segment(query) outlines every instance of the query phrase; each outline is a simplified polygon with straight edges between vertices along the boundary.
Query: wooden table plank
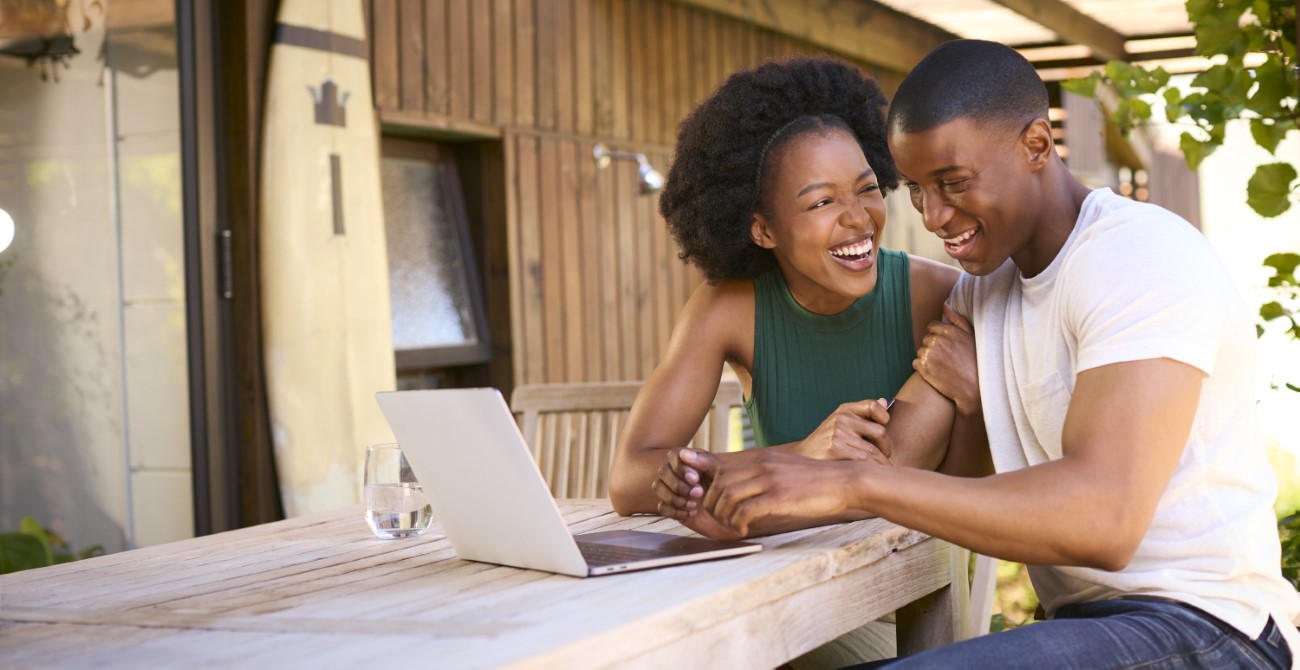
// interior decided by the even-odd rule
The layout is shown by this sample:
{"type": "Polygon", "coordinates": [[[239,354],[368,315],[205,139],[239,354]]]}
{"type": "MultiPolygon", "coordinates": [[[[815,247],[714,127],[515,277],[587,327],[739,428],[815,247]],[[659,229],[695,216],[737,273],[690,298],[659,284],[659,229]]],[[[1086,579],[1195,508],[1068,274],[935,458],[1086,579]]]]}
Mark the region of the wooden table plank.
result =
{"type": "MultiPolygon", "coordinates": [[[[13,665],[130,666],[196,664],[318,665],[370,660],[380,648],[386,662],[437,660],[448,667],[662,667],[690,660],[693,665],[774,666],[875,618],[917,601],[900,616],[900,641],[913,646],[944,642],[963,626],[947,585],[956,579],[960,560],[947,544],[878,519],[762,538],[766,550],[754,556],[584,579],[459,560],[436,524],[425,536],[404,540],[378,540],[360,519],[359,507],[324,514],[0,577],[0,656],[13,665]]],[[[652,516],[618,517],[605,501],[572,501],[561,508],[575,533],[625,527],[691,535],[676,522],[652,516]]]]}

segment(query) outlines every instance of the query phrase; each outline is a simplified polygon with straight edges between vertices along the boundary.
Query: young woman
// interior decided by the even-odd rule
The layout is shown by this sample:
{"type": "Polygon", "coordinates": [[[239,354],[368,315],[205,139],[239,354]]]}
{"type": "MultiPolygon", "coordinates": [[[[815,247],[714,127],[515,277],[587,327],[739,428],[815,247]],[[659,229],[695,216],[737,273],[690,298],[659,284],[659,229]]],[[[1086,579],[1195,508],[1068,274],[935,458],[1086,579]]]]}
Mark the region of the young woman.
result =
{"type": "MultiPolygon", "coordinates": [[[[684,120],[659,207],[686,259],[707,277],[680,314],[665,355],[637,398],[613,460],[609,494],[619,514],[657,512],[680,519],[695,530],[717,536],[716,522],[697,509],[701,482],[676,479],[668,462],[670,451],[688,444],[709,408],[725,362],[740,376],[757,445],[821,458],[890,460],[886,404],[908,379],[929,323],[941,318],[943,304],[959,274],[954,268],[881,247],[885,225],[884,192],[896,187],[899,179],[885,141],[886,100],[876,83],[848,64],[825,58],[796,57],[734,73],[684,120]]],[[[779,520],[750,533],[774,532],[853,518],[779,520]]],[[[895,464],[936,468],[944,453],[893,454],[895,464]]],[[[716,455],[721,460],[755,457],[753,451],[716,455]]]]}

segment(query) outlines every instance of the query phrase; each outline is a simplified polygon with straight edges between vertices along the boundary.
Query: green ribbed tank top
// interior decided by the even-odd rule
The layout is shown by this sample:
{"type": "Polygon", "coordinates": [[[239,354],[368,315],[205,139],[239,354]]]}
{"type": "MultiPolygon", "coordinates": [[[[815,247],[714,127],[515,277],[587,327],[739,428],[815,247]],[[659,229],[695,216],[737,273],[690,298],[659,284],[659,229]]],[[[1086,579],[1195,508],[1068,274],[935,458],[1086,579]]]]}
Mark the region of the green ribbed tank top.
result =
{"type": "Polygon", "coordinates": [[[880,248],[877,260],[878,278],[875,288],[841,313],[829,316],[812,313],[797,303],[777,267],[755,278],[755,336],[751,394],[745,403],[757,448],[805,439],[839,404],[870,398],[892,398],[911,374],[915,354],[910,297],[909,257],[902,252],[880,248]]]}

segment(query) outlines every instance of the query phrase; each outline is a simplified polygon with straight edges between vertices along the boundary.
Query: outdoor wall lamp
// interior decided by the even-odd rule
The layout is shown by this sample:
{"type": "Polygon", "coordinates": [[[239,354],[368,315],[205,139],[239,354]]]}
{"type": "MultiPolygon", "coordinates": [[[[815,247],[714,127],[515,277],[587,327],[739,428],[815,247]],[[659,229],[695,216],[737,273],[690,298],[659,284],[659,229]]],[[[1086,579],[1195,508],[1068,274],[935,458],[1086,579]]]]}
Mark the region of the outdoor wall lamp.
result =
{"type": "Polygon", "coordinates": [[[10,245],[14,239],[15,229],[14,222],[11,216],[4,210],[0,208],[0,252],[5,251],[10,245]]]}
{"type": "Polygon", "coordinates": [[[638,164],[640,194],[645,195],[652,194],[660,190],[664,183],[664,177],[651,166],[643,153],[638,153],[610,150],[602,143],[596,143],[593,148],[593,156],[599,169],[606,169],[612,160],[635,160],[638,164]]]}

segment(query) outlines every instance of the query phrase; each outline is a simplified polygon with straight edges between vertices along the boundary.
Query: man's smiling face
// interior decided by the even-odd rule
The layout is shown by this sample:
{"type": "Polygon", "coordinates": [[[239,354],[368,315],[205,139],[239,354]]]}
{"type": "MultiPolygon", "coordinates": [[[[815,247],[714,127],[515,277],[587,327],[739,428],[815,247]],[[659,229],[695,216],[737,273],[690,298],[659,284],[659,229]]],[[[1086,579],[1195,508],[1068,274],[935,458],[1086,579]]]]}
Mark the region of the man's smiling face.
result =
{"type": "Polygon", "coordinates": [[[1030,156],[1033,150],[1026,141],[1026,133],[1040,132],[1037,120],[1019,134],[1002,126],[976,123],[967,118],[958,118],[933,128],[909,133],[894,128],[889,134],[889,146],[914,206],[922,214],[925,227],[943,240],[946,252],[971,274],[986,275],[1031,246],[1034,230],[1034,208],[1039,199],[1033,174],[1036,170],[1030,156]]]}

